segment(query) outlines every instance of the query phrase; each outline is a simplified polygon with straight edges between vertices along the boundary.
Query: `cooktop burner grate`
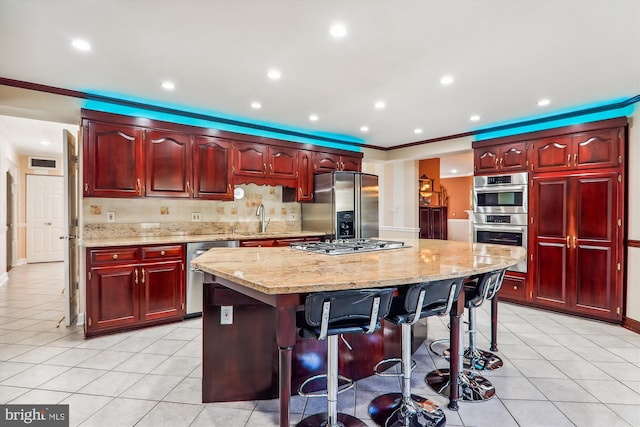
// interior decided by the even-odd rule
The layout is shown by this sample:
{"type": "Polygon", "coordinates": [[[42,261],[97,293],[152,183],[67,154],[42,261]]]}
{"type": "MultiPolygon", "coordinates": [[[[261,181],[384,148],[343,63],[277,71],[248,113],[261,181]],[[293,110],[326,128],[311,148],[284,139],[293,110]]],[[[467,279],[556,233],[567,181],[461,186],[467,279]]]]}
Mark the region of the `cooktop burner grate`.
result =
{"type": "Polygon", "coordinates": [[[294,249],[326,254],[333,255],[376,251],[402,248],[406,247],[404,242],[370,239],[346,239],[342,240],[337,240],[329,242],[301,242],[291,243],[290,247],[294,249]]]}

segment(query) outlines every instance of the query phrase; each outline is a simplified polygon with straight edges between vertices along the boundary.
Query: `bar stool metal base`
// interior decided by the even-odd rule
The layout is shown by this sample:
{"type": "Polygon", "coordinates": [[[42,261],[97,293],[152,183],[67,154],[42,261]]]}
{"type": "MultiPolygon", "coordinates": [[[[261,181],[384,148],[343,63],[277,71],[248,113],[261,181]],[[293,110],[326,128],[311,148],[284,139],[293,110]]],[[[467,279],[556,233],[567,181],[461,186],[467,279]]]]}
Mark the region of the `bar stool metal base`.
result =
{"type": "MultiPolygon", "coordinates": [[[[459,396],[460,400],[467,401],[477,402],[489,400],[495,396],[495,388],[491,382],[484,377],[472,371],[464,369],[460,375],[460,389],[459,396]]],[[[428,373],[425,380],[432,389],[443,396],[449,397],[450,393],[450,369],[439,369],[428,373]]]]}
{"type": "Polygon", "coordinates": [[[326,413],[319,413],[310,416],[304,419],[297,424],[296,427],[367,427],[367,424],[357,418],[347,414],[341,413],[337,413],[337,424],[333,426],[328,425],[328,418],[326,413]]]}
{"type": "MultiPolygon", "coordinates": [[[[503,366],[503,361],[499,356],[489,351],[479,349],[471,350],[470,348],[466,348],[463,357],[463,368],[481,371],[482,370],[494,370],[503,366]]],[[[448,360],[450,356],[450,350],[448,346],[449,339],[433,341],[429,346],[431,351],[435,354],[448,360]]]]}
{"type": "Polygon", "coordinates": [[[389,427],[441,427],[445,426],[446,418],[444,412],[433,402],[423,397],[412,394],[409,402],[403,401],[402,393],[389,393],[377,397],[372,401],[369,407],[369,414],[372,420],[380,426],[389,427]]]}

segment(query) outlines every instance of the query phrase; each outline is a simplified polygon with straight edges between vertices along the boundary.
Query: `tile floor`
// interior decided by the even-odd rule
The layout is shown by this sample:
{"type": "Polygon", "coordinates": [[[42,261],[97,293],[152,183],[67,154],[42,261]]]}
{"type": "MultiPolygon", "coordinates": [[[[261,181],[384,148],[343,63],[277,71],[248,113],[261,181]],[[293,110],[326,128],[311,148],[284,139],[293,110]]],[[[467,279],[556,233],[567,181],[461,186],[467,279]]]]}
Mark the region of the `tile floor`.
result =
{"type": "MultiPolygon", "coordinates": [[[[11,270],[9,282],[0,288],[0,403],[62,403],[70,405],[70,425],[75,426],[187,426],[254,427],[277,426],[277,401],[258,401],[212,404],[200,404],[201,382],[201,319],[86,340],[80,327],[56,327],[63,314],[63,267],[61,263],[21,265],[11,270]]],[[[486,375],[496,386],[497,398],[481,403],[462,402],[458,412],[446,411],[448,426],[489,427],[640,426],[640,335],[613,325],[523,307],[506,303],[500,303],[499,345],[505,366],[486,375]]],[[[428,353],[429,340],[447,337],[446,319],[430,318],[429,339],[415,354],[414,391],[443,405],[447,402],[424,384],[423,376],[435,366],[446,367],[447,362],[428,353]]],[[[355,389],[339,396],[340,411],[354,414],[373,426],[367,418],[367,403],[377,395],[399,388],[398,380],[372,377],[358,382],[355,389]]],[[[322,399],[303,399],[295,396],[292,400],[292,422],[296,422],[306,415],[323,410],[322,399]]],[[[489,317],[487,307],[478,310],[480,348],[488,348],[489,317]]]]}

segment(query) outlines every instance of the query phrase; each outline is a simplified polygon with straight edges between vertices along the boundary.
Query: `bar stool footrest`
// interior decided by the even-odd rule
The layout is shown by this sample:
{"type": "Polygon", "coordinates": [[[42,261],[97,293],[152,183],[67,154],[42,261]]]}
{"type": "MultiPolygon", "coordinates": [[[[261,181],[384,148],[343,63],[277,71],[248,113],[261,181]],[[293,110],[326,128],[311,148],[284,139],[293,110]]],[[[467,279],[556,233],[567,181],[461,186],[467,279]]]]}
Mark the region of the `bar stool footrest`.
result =
{"type": "MultiPolygon", "coordinates": [[[[307,392],[303,391],[303,388],[312,382],[327,378],[327,374],[320,374],[307,378],[298,388],[298,394],[303,397],[327,397],[327,390],[325,389],[314,391],[307,392]]],[[[338,385],[337,393],[339,394],[348,390],[354,387],[355,383],[352,379],[338,374],[338,380],[344,382],[338,385]]]]}
{"type": "MultiPolygon", "coordinates": [[[[374,369],[374,374],[383,377],[402,377],[403,375],[402,371],[395,373],[389,373],[381,372],[380,369],[382,365],[391,364],[402,363],[402,358],[387,358],[389,359],[384,359],[380,361],[374,366],[373,371],[374,369]]],[[[413,371],[418,364],[413,360],[411,360],[411,365],[410,370],[413,371]]],[[[389,366],[387,369],[392,368],[389,366]]]]}

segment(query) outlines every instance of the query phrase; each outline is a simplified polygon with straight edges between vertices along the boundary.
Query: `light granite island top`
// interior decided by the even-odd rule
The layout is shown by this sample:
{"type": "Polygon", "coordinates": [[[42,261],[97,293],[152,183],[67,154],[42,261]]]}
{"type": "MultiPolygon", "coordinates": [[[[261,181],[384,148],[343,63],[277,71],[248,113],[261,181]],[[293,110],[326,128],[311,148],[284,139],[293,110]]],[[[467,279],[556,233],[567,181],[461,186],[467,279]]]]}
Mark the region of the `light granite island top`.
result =
{"type": "MultiPolygon", "coordinates": [[[[443,279],[468,277],[507,268],[525,259],[526,251],[523,247],[438,240],[414,240],[400,239],[406,243],[404,248],[368,252],[331,255],[308,252],[287,247],[247,248],[214,248],[194,259],[191,265],[207,273],[204,279],[205,287],[222,286],[275,308],[275,337],[264,337],[275,341],[278,348],[278,384],[280,401],[279,414],[280,427],[288,427],[291,390],[293,348],[296,344],[296,313],[302,306],[306,294],[312,292],[405,285],[443,279]]],[[[452,354],[459,354],[461,336],[460,317],[464,310],[464,298],[459,297],[450,313],[451,319],[450,337],[452,354]]],[[[457,357],[450,358],[451,388],[449,409],[458,410],[458,375],[462,365],[457,357]]],[[[233,378],[210,379],[203,371],[203,390],[217,387],[228,388],[233,378]]],[[[204,359],[208,345],[216,342],[216,335],[203,327],[204,359]]],[[[205,289],[205,305],[203,321],[220,316],[217,311],[208,312],[205,289]]],[[[212,360],[206,359],[208,363],[223,365],[234,360],[212,360]]],[[[251,376],[254,368],[248,367],[242,372],[251,376]]],[[[241,346],[241,342],[232,341],[226,345],[241,346]]],[[[247,334],[237,333],[231,335],[239,337],[247,334]]]]}
{"type": "Polygon", "coordinates": [[[527,256],[523,247],[439,240],[413,240],[401,239],[406,243],[404,248],[337,255],[318,254],[285,247],[277,248],[215,248],[194,259],[191,264],[200,270],[268,295],[290,294],[375,287],[393,286],[474,275],[506,268],[523,260],[527,256]]]}

